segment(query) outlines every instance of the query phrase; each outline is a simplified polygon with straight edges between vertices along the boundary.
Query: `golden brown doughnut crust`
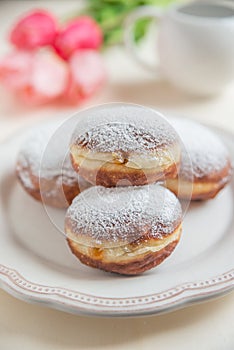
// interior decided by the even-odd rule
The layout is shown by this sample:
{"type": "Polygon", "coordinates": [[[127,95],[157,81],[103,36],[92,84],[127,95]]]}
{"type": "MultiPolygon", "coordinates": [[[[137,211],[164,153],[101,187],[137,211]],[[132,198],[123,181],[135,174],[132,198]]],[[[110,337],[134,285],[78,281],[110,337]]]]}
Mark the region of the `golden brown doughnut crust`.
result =
{"type": "Polygon", "coordinates": [[[106,187],[114,187],[121,183],[121,186],[129,186],[130,183],[133,186],[137,186],[154,183],[159,180],[169,177],[174,179],[177,175],[179,166],[180,165],[175,163],[170,166],[162,171],[157,173],[151,169],[140,169],[128,168],[121,164],[114,164],[107,162],[102,165],[96,172],[79,166],[76,162],[72,154],[71,155],[71,159],[72,165],[75,171],[79,173],[82,177],[90,183],[94,185],[100,185],[106,187]]]}
{"type": "Polygon", "coordinates": [[[218,135],[207,127],[198,123],[187,119],[171,118],[171,124],[175,129],[180,137],[183,144],[181,155],[181,162],[180,171],[176,179],[166,179],[165,186],[168,188],[180,198],[190,200],[204,200],[214,198],[225,185],[230,181],[232,173],[232,166],[228,150],[218,135]]]}
{"type": "MultiPolygon", "coordinates": [[[[71,203],[74,198],[80,193],[80,189],[77,181],[72,181],[70,185],[63,183],[62,188],[57,188],[56,182],[56,178],[48,179],[40,179],[32,173],[29,167],[25,169],[18,161],[16,168],[16,174],[18,179],[25,191],[35,199],[44,203],[47,205],[52,206],[58,208],[67,208],[71,203]],[[30,179],[32,186],[26,186],[22,178],[21,173],[22,170],[27,173],[27,174],[30,179]],[[51,191],[55,191],[53,192],[57,194],[50,195],[51,191]]],[[[57,180],[61,182],[61,178],[57,180]]]]}
{"type": "Polygon", "coordinates": [[[230,181],[232,176],[232,169],[231,162],[227,160],[227,165],[219,171],[213,172],[204,176],[200,178],[194,176],[192,184],[182,177],[173,179],[167,179],[165,182],[165,186],[181,199],[190,199],[195,201],[199,201],[211,199],[215,197],[230,181]],[[178,187],[180,180],[180,190],[178,187]]]}
{"type": "Polygon", "coordinates": [[[67,211],[65,219],[65,231],[67,240],[71,250],[83,263],[95,267],[108,271],[125,274],[137,274],[157,265],[163,261],[173,250],[180,238],[182,227],[182,208],[176,196],[167,189],[157,184],[153,184],[148,186],[140,186],[118,187],[107,188],[101,186],[91,187],[75,198],[67,211]]]}
{"type": "Polygon", "coordinates": [[[74,197],[78,195],[83,190],[91,185],[76,174],[72,167],[69,155],[69,144],[71,135],[74,125],[68,123],[64,123],[60,120],[54,120],[37,125],[25,135],[25,139],[19,150],[16,162],[16,174],[19,181],[25,191],[35,199],[44,203],[44,204],[59,208],[67,208],[71,203],[74,197]]]}
{"type": "Polygon", "coordinates": [[[73,168],[90,183],[106,187],[127,186],[131,185],[139,186],[153,183],[168,177],[174,178],[178,171],[178,166],[180,162],[181,148],[178,136],[167,120],[165,120],[161,114],[150,108],[143,107],[143,106],[121,103],[101,106],[87,111],[85,118],[79,121],[73,133],[70,144],[70,150],[73,168]]]}
{"type": "Polygon", "coordinates": [[[129,262],[121,263],[110,262],[106,263],[102,261],[98,253],[95,259],[90,256],[85,255],[80,253],[77,248],[76,242],[68,238],[67,239],[68,244],[73,254],[84,264],[91,267],[101,269],[108,272],[112,272],[121,274],[126,275],[135,275],[143,273],[143,272],[152,268],[160,264],[172,253],[179,241],[178,239],[170,243],[165,247],[159,251],[143,254],[139,257],[137,256],[129,262]]]}

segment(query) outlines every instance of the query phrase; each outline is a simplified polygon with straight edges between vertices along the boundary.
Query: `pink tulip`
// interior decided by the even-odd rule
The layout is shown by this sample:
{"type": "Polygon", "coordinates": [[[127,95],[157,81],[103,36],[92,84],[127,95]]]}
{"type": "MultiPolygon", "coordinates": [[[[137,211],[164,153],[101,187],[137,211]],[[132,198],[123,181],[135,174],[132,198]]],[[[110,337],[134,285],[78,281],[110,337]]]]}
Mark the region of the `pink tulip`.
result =
{"type": "Polygon", "coordinates": [[[52,101],[62,96],[67,89],[69,74],[69,68],[66,62],[52,51],[25,52],[15,51],[5,57],[0,64],[0,82],[14,92],[26,102],[32,104],[44,103],[52,101]]]}
{"type": "Polygon", "coordinates": [[[102,32],[100,28],[96,22],[92,18],[83,16],[65,26],[57,35],[54,46],[59,55],[65,59],[68,59],[72,54],[74,52],[78,49],[97,49],[101,46],[102,42],[102,32]]]}
{"type": "Polygon", "coordinates": [[[75,103],[81,101],[84,99],[89,97],[93,94],[102,86],[106,79],[106,72],[103,60],[100,54],[94,50],[77,50],[71,57],[69,61],[70,71],[70,79],[66,93],[65,97],[68,102],[75,103]]]}
{"type": "Polygon", "coordinates": [[[26,102],[30,104],[39,104],[44,103],[51,102],[57,99],[63,95],[67,87],[69,76],[69,70],[67,64],[58,56],[54,53],[49,51],[43,51],[37,53],[34,58],[30,80],[30,84],[24,88],[21,92],[21,96],[24,100],[26,102]]]}
{"type": "Polygon", "coordinates": [[[25,51],[19,51],[15,50],[4,57],[0,60],[0,82],[8,88],[12,90],[18,90],[28,85],[30,80],[32,70],[33,60],[33,54],[25,51]]]}
{"type": "Polygon", "coordinates": [[[64,94],[63,98],[63,102],[66,104],[70,104],[74,105],[81,104],[85,99],[81,94],[81,90],[79,86],[74,82],[71,72],[70,73],[70,78],[68,83],[67,88],[64,94]]]}
{"type": "Polygon", "coordinates": [[[69,73],[67,64],[60,57],[54,53],[50,52],[40,52],[36,55],[33,63],[33,67],[31,79],[31,84],[34,89],[37,93],[50,98],[55,98],[59,96],[63,93],[66,88],[68,80],[69,73]]]}
{"type": "Polygon", "coordinates": [[[53,15],[48,12],[44,10],[38,10],[30,13],[20,19],[13,28],[10,34],[10,40],[12,44],[21,49],[29,50],[48,45],[53,45],[57,30],[57,25],[56,20],[53,15]]]}

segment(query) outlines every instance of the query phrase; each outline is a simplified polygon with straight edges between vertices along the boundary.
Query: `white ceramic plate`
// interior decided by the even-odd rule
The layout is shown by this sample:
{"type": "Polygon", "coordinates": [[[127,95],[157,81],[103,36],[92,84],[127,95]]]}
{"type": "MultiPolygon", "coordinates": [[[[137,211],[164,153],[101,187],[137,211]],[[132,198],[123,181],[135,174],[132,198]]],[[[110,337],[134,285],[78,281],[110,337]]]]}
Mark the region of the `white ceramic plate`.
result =
{"type": "MultiPolygon", "coordinates": [[[[193,203],[185,217],[182,239],[175,251],[165,262],[156,268],[142,275],[134,277],[126,277],[107,273],[84,266],[70,253],[64,238],[51,223],[42,205],[34,200],[25,193],[17,182],[14,173],[15,156],[25,135],[18,135],[0,146],[0,233],[0,279],[1,287],[13,295],[26,301],[40,303],[69,312],[94,315],[129,316],[160,313],[178,308],[194,302],[207,299],[230,291],[234,286],[234,220],[233,216],[234,208],[234,184],[229,185],[213,200],[202,203],[193,203]]],[[[234,136],[220,130],[216,130],[227,145],[234,160],[234,136]]],[[[63,221],[65,211],[53,209],[53,214],[63,221]]]]}

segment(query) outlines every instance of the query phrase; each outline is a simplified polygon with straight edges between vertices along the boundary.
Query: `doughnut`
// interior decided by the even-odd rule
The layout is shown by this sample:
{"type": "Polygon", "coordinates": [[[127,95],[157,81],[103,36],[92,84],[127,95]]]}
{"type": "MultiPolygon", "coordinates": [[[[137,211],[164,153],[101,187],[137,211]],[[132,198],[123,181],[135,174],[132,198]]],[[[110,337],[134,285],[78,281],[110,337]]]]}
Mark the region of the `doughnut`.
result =
{"type": "Polygon", "coordinates": [[[174,194],[164,187],[158,184],[151,184],[143,186],[117,187],[108,188],[101,186],[93,186],[83,192],[74,199],[71,206],[67,210],[65,221],[65,231],[68,244],[72,252],[83,264],[96,268],[111,272],[127,275],[134,275],[139,274],[158,265],[172,253],[179,241],[182,229],[182,212],[180,204],[178,200],[174,194]]]}
{"type": "Polygon", "coordinates": [[[67,208],[73,199],[81,190],[91,186],[82,177],[78,176],[72,167],[69,154],[69,143],[72,131],[63,133],[63,137],[52,138],[59,125],[59,122],[47,122],[29,132],[19,151],[16,163],[16,172],[18,179],[25,191],[35,199],[43,202],[47,205],[59,208],[67,208]],[[52,141],[50,149],[46,150],[50,139],[54,140],[52,141]]]}
{"type": "Polygon", "coordinates": [[[184,146],[184,151],[182,147],[182,155],[179,175],[173,179],[166,179],[165,184],[167,188],[168,188],[182,199],[203,200],[214,198],[223,187],[230,181],[232,170],[231,161],[228,152],[226,148],[216,134],[206,127],[193,121],[175,118],[170,120],[172,125],[178,133],[184,146]],[[185,150],[189,157],[189,158],[185,156],[185,150]]]}
{"type": "Polygon", "coordinates": [[[110,104],[94,108],[86,111],[86,115],[78,122],[73,134],[70,148],[72,163],[75,170],[90,183],[106,187],[125,186],[135,186],[153,183],[161,179],[169,177],[174,178],[177,174],[180,158],[180,142],[174,130],[166,120],[158,113],[151,109],[142,106],[126,104],[110,104]]]}

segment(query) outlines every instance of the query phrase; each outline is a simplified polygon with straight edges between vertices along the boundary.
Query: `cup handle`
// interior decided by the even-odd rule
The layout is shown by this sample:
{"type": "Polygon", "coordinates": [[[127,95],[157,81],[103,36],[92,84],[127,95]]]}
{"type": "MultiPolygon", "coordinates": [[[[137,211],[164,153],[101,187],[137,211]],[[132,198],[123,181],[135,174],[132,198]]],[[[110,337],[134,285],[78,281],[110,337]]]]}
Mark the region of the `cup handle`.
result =
{"type": "Polygon", "coordinates": [[[130,13],[126,19],[124,26],[124,43],[126,48],[130,55],[134,58],[136,62],[142,66],[145,69],[151,72],[152,73],[153,72],[156,76],[160,77],[160,70],[158,65],[152,65],[148,63],[142,58],[139,56],[137,48],[134,42],[133,33],[133,27],[136,21],[140,19],[147,18],[152,18],[157,20],[161,20],[163,14],[163,10],[161,8],[153,6],[149,6],[145,5],[147,6],[142,6],[130,13]]]}

